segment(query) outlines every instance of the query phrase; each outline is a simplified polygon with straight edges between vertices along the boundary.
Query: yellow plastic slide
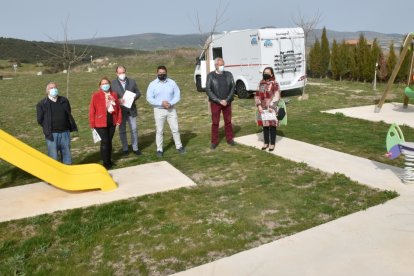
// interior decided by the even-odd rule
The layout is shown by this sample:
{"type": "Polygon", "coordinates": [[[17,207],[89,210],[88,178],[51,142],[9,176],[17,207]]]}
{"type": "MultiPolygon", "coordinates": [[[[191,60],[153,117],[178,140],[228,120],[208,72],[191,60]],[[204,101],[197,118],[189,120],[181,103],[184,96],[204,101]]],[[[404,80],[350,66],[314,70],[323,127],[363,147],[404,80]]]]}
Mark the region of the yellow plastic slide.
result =
{"type": "Polygon", "coordinates": [[[66,165],[59,162],[40,152],[0,129],[0,158],[13,165],[52,185],[64,190],[77,191],[83,190],[100,189],[103,191],[111,191],[118,187],[105,168],[98,164],[70,165],[66,165]]]}

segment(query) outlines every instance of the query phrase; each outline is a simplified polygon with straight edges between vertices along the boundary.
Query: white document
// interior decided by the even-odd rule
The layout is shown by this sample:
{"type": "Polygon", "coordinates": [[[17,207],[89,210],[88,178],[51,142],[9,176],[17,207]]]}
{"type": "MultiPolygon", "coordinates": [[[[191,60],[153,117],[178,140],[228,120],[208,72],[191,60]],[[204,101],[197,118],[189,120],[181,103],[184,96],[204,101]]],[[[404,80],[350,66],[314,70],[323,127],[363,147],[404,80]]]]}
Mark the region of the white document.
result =
{"type": "Polygon", "coordinates": [[[263,113],[261,113],[261,117],[263,121],[268,121],[277,120],[276,115],[277,114],[273,111],[271,112],[267,110],[263,110],[263,113]]]}
{"type": "Polygon", "coordinates": [[[97,131],[94,129],[93,128],[92,133],[94,143],[96,143],[102,140],[101,139],[101,138],[97,131]]]}
{"type": "Polygon", "coordinates": [[[124,94],[122,100],[123,98],[124,102],[122,105],[128,108],[132,108],[131,107],[134,101],[136,94],[128,90],[126,90],[124,94]]]}

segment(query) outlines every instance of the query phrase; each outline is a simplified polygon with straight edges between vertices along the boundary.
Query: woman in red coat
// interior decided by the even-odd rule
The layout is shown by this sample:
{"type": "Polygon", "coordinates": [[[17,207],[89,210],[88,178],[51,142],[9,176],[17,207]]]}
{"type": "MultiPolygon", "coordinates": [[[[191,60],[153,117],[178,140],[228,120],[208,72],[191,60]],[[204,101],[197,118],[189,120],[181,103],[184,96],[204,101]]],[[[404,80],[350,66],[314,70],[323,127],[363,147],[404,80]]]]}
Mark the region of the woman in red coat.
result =
{"type": "Polygon", "coordinates": [[[116,126],[120,125],[122,121],[122,114],[120,111],[120,104],[116,93],[111,91],[110,82],[109,78],[103,77],[99,83],[99,90],[93,93],[89,110],[89,123],[91,128],[96,130],[101,138],[100,152],[104,167],[108,169],[112,167],[113,163],[111,159],[112,147],[112,138],[113,138],[116,126]]]}
{"type": "Polygon", "coordinates": [[[277,106],[280,99],[280,89],[279,85],[275,79],[273,68],[269,67],[266,67],[263,72],[263,78],[260,82],[259,87],[255,95],[255,102],[258,109],[258,115],[257,122],[259,126],[263,126],[264,146],[263,144],[262,150],[269,148],[269,151],[273,151],[275,147],[276,137],[276,128],[278,125],[278,121],[276,117],[274,120],[263,120],[264,113],[267,112],[273,113],[271,112],[277,113],[277,106]]]}

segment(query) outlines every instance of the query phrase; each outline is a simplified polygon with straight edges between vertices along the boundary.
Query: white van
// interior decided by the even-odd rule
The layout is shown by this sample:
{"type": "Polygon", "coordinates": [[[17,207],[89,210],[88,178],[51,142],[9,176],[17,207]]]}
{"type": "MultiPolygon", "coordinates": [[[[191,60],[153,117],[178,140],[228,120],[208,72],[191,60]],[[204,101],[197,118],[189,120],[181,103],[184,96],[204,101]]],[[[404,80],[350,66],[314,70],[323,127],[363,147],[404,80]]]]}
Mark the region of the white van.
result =
{"type": "MultiPolygon", "coordinates": [[[[264,68],[269,66],[274,69],[276,79],[279,83],[282,91],[292,89],[303,88],[306,84],[305,42],[303,28],[262,28],[227,32],[211,35],[206,42],[210,66],[210,71],[214,71],[214,59],[221,56],[225,62],[225,69],[233,74],[234,79],[236,83],[236,92],[240,98],[247,98],[256,90],[261,79],[264,68]]],[[[206,51],[203,51],[198,58],[194,74],[194,79],[198,91],[205,91],[207,71],[206,51]]]]}

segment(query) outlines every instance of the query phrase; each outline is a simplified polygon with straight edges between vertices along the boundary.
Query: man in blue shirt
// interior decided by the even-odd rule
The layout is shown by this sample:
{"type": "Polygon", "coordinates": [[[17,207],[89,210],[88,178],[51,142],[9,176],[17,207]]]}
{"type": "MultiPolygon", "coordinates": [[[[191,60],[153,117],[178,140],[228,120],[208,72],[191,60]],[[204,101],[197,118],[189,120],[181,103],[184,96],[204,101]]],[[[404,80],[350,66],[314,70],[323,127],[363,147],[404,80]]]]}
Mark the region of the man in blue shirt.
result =
{"type": "Polygon", "coordinates": [[[180,100],[180,90],[176,83],[171,79],[167,78],[167,68],[164,66],[158,66],[157,71],[157,78],[150,83],[147,90],[147,101],[154,107],[154,116],[156,128],[156,135],[157,157],[163,157],[163,130],[165,121],[167,120],[171,130],[177,151],[182,154],[184,154],[185,150],[182,144],[179,131],[177,114],[175,106],[180,100]]]}

